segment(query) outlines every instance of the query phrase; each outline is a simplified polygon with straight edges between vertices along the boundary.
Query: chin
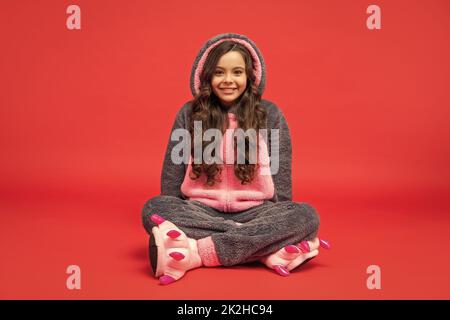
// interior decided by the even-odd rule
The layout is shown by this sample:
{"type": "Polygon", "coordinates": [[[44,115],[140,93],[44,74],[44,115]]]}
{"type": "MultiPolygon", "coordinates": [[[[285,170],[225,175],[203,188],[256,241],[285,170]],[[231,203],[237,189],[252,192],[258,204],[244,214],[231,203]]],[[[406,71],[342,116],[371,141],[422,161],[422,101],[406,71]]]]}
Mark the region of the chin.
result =
{"type": "Polygon", "coordinates": [[[231,99],[229,98],[220,98],[221,102],[226,104],[230,104],[236,101],[236,98],[231,99]]]}

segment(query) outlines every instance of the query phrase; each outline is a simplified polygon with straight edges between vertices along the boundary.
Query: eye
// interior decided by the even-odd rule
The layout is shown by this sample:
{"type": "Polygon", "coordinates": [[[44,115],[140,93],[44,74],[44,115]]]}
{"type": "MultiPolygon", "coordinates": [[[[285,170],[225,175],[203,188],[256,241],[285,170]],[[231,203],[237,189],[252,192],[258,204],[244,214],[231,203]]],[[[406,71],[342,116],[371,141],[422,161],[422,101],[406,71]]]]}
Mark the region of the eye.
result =
{"type": "Polygon", "coordinates": [[[235,72],[235,73],[240,75],[241,74],[244,72],[242,70],[238,70],[236,71],[235,72]]]}
{"type": "Polygon", "coordinates": [[[216,70],[214,74],[217,75],[222,74],[222,71],[218,70],[216,70]]]}

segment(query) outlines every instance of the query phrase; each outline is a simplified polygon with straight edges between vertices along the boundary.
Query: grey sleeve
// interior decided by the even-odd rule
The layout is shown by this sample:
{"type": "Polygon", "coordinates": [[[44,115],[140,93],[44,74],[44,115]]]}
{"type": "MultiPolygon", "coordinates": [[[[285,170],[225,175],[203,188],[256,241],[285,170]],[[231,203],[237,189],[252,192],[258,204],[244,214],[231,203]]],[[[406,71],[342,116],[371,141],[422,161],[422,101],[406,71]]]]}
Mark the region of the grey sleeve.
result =
{"type": "MultiPolygon", "coordinates": [[[[169,141],[166,150],[162,169],[161,178],[161,195],[165,195],[178,197],[185,199],[180,189],[183,182],[186,170],[186,166],[184,163],[178,164],[174,164],[171,159],[171,154],[173,147],[179,143],[179,141],[172,141],[169,135],[169,141]]],[[[177,114],[173,125],[170,134],[176,129],[188,129],[188,121],[187,116],[189,107],[186,103],[181,110],[177,114]]]]}
{"type": "MultiPolygon", "coordinates": [[[[282,112],[273,103],[268,109],[268,129],[279,129],[279,168],[277,173],[272,176],[275,188],[275,194],[274,201],[292,201],[292,148],[290,132],[287,122],[282,112]]],[[[270,139],[271,144],[272,139],[270,139]]]]}

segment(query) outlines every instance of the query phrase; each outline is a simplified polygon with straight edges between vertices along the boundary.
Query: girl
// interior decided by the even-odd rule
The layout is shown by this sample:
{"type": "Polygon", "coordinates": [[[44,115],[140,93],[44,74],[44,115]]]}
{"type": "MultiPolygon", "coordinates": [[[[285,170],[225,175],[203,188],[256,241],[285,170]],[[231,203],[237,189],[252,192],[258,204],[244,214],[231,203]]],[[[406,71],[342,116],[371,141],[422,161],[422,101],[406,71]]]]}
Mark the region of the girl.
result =
{"type": "MultiPolygon", "coordinates": [[[[255,261],[259,261],[282,276],[288,276],[290,271],[318,254],[319,245],[329,249],[327,242],[316,237],[319,225],[319,218],[315,210],[309,204],[292,202],[291,189],[291,142],[288,126],[282,113],[275,104],[261,98],[265,85],[265,65],[262,55],[254,43],[244,35],[234,34],[221,34],[207,41],[199,53],[193,65],[190,80],[191,89],[194,99],[186,103],[177,114],[172,130],[182,129],[188,134],[187,162],[174,161],[174,156],[179,153],[178,140],[170,138],[164,161],[161,180],[161,195],[151,199],[145,204],[142,214],[144,227],[150,236],[149,247],[150,263],[155,277],[159,278],[161,284],[169,284],[181,278],[188,270],[203,266],[231,266],[255,261]],[[237,129],[257,131],[257,162],[251,161],[250,150],[237,148],[233,134],[237,129]],[[224,134],[213,142],[203,141],[200,145],[200,155],[216,142],[212,156],[216,161],[199,160],[195,138],[199,131],[202,138],[207,129],[217,129],[224,134]],[[236,162],[239,152],[245,160],[236,162]],[[261,134],[266,130],[270,135],[261,134]]],[[[255,147],[255,142],[245,137],[245,147],[255,147]]]]}

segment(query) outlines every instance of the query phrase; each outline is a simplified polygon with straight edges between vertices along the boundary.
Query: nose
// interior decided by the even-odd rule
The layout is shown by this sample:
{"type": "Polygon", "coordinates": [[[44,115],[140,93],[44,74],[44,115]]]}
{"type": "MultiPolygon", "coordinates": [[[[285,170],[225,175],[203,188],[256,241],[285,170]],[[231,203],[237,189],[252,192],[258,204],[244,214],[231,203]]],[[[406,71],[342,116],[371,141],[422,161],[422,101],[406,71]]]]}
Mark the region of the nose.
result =
{"type": "Polygon", "coordinates": [[[225,78],[224,82],[228,83],[232,82],[232,78],[231,74],[227,74],[225,77],[225,78]]]}

